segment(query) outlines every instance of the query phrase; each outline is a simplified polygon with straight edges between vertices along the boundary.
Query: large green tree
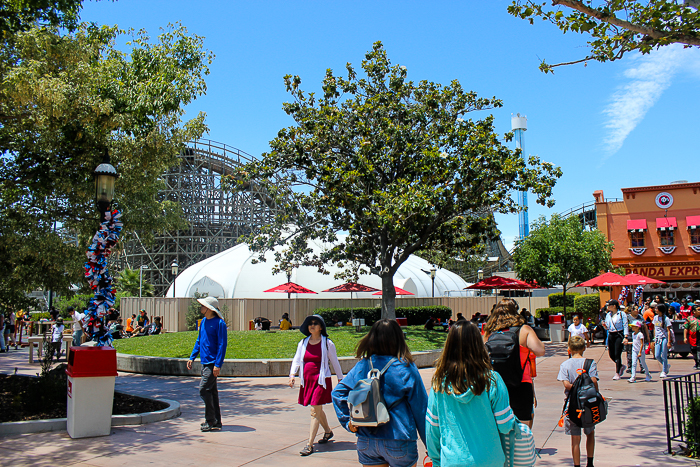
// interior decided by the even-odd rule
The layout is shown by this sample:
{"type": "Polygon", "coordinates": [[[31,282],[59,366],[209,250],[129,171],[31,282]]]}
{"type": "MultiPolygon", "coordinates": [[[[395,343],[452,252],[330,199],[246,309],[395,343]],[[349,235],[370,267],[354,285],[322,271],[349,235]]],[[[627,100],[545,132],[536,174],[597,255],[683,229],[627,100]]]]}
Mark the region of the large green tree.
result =
{"type": "Polygon", "coordinates": [[[271,144],[272,152],[243,168],[230,182],[242,186],[252,181],[263,184],[275,196],[283,212],[274,223],[249,241],[252,248],[261,252],[282,244],[275,259],[283,270],[290,264],[309,264],[322,268],[326,263],[362,265],[382,279],[382,317],[394,318],[395,298],[393,277],[398,268],[417,250],[445,250],[446,246],[466,251],[497,231],[493,217],[480,215],[489,208],[499,212],[516,212],[517,206],[509,195],[516,189],[532,189],[540,203],[547,203],[560,169],[531,156],[528,166],[520,152],[508,149],[493,129],[493,117],[487,114],[483,120],[466,119],[467,114],[502,106],[500,99],[479,98],[475,92],[465,91],[456,79],[446,86],[427,81],[416,83],[408,80],[406,67],[391,64],[381,43],[377,42],[361,64],[365,77],[359,77],[351,64],[347,64],[347,77],[338,76],[328,69],[319,94],[302,92],[300,77],[287,75],[284,80],[293,100],[284,104],[284,110],[296,123],[281,130],[271,144]],[[315,255],[306,244],[312,237],[335,245],[315,255]],[[348,233],[340,241],[338,233],[348,233]]]}
{"type": "Polygon", "coordinates": [[[85,247],[98,225],[92,173],[108,151],[119,174],[116,199],[123,214],[126,235],[135,230],[148,232],[182,226],[179,206],[157,197],[163,182],[159,176],[173,164],[185,141],[198,138],[205,130],[203,113],[188,121],[183,121],[184,107],[207,90],[204,79],[213,56],[203,48],[202,38],[188,33],[181,25],[170,26],[153,40],[144,33],[125,32],[113,27],[82,24],[72,33],[66,34],[52,28],[34,27],[0,41],[0,218],[0,304],[17,307],[24,292],[39,287],[67,294],[72,283],[81,283],[85,247]],[[116,40],[128,34],[127,51],[118,50],[116,40]],[[68,242],[62,233],[71,233],[78,241],[68,242]]]}
{"type": "Polygon", "coordinates": [[[586,56],[580,59],[555,64],[541,63],[540,69],[550,73],[554,67],[584,62],[591,60],[603,62],[620,59],[628,52],[637,50],[645,54],[660,47],[672,44],[682,44],[687,47],[700,47],[700,14],[698,10],[699,0],[656,0],[650,1],[628,0],[551,0],[551,7],[547,7],[547,2],[524,0],[515,0],[507,9],[512,15],[528,20],[532,24],[537,17],[553,24],[565,33],[570,31],[590,35],[591,39],[588,43],[590,50],[586,56]]]}
{"type": "Polygon", "coordinates": [[[610,261],[614,243],[606,241],[604,234],[597,230],[585,230],[578,216],[561,217],[555,214],[547,221],[543,216],[534,222],[528,236],[517,241],[513,256],[516,271],[520,279],[530,282],[536,280],[539,286],[546,287],[562,286],[564,298],[567,290],[574,284],[587,280],[610,268],[610,261]]]}
{"type": "Polygon", "coordinates": [[[21,31],[25,31],[36,25],[41,25],[65,28],[72,31],[77,27],[82,0],[0,0],[0,37],[7,39],[11,34],[21,31]]]}

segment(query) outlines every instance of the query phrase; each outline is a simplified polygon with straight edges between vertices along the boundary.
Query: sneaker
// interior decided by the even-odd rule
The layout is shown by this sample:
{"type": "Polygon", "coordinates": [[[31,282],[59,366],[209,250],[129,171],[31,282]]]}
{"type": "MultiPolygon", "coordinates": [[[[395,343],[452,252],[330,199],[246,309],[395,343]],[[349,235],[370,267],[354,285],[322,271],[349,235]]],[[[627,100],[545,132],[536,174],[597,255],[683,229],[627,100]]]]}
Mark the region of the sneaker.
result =
{"type": "Polygon", "coordinates": [[[650,375],[647,375],[645,379],[645,382],[649,382],[653,380],[652,379],[650,375]]]}
{"type": "MultiPolygon", "coordinates": [[[[222,428],[222,426],[223,426],[221,422],[219,422],[215,424],[214,427],[222,428]]],[[[203,422],[199,425],[202,427],[203,427],[208,424],[207,423],[206,421],[203,422]]]]}
{"type": "Polygon", "coordinates": [[[201,426],[201,431],[204,432],[218,431],[221,430],[221,427],[217,425],[212,426],[208,424],[204,424],[206,425],[201,426]]]}
{"type": "Polygon", "coordinates": [[[619,374],[615,374],[615,376],[611,379],[615,380],[619,380],[620,379],[620,375],[619,374]]]}
{"type": "Polygon", "coordinates": [[[643,369],[640,369],[639,373],[641,374],[645,374],[647,372],[643,369]]]}
{"type": "Polygon", "coordinates": [[[631,374],[631,370],[629,367],[626,371],[626,373],[631,374]]]}
{"type": "Polygon", "coordinates": [[[635,383],[636,381],[636,379],[634,378],[629,378],[628,381],[630,383],[635,383]]]}
{"type": "Polygon", "coordinates": [[[659,376],[661,378],[666,378],[667,376],[668,375],[664,372],[661,372],[659,376]]]}

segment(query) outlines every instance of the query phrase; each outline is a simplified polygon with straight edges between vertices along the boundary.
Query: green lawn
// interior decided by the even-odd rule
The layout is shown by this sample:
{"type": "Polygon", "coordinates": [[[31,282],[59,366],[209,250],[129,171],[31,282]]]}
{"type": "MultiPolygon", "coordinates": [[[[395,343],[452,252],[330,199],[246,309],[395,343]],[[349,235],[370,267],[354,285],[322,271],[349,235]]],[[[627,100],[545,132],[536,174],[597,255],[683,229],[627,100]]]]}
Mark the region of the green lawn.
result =
{"type": "MultiPolygon", "coordinates": [[[[229,331],[226,358],[293,358],[297,345],[303,336],[298,330],[269,332],[253,331],[229,331]]],[[[163,357],[187,358],[190,354],[197,336],[196,331],[171,333],[154,336],[147,336],[114,341],[114,346],[119,353],[163,357]]],[[[408,327],[408,343],[411,350],[416,351],[439,349],[443,347],[446,333],[442,332],[424,330],[421,326],[408,327]]],[[[352,356],[358,340],[365,335],[368,328],[364,328],[365,332],[357,332],[351,327],[328,329],[329,336],[335,343],[339,356],[352,356]]]]}

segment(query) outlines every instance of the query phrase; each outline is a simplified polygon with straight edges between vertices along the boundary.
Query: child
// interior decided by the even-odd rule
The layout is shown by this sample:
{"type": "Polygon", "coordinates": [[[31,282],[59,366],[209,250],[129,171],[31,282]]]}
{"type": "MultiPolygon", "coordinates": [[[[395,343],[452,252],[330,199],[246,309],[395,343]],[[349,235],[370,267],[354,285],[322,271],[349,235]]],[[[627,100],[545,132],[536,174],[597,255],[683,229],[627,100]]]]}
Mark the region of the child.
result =
{"type": "MultiPolygon", "coordinates": [[[[581,318],[580,314],[573,314],[573,323],[569,326],[568,330],[569,334],[569,338],[576,336],[581,336],[588,344],[590,347],[590,335],[586,326],[581,323],[581,318]]],[[[571,357],[571,353],[569,353],[569,357],[571,357]]]]}
{"type": "Polygon", "coordinates": [[[50,360],[53,360],[54,353],[56,353],[56,360],[60,359],[61,353],[62,338],[64,329],[63,321],[63,317],[58,317],[55,322],[52,326],[51,331],[52,329],[50,352],[50,360]]]}
{"type": "Polygon", "coordinates": [[[473,323],[465,321],[457,321],[448,334],[442,354],[436,362],[426,414],[426,447],[434,465],[497,467],[503,466],[506,459],[501,449],[500,434],[506,435],[515,428],[517,421],[509,405],[508,390],[501,376],[492,370],[490,360],[479,331],[473,323]]]}
{"type": "Polygon", "coordinates": [[[643,324],[640,320],[635,320],[630,325],[632,332],[632,362],[631,371],[632,375],[629,379],[630,384],[636,382],[635,378],[636,374],[637,362],[640,362],[642,368],[646,374],[645,381],[651,381],[651,377],[645,360],[645,354],[644,350],[645,336],[642,330],[643,324]]]}
{"type": "MultiPolygon", "coordinates": [[[[574,336],[569,339],[568,348],[573,357],[561,363],[557,380],[562,381],[565,388],[565,397],[567,396],[578,375],[578,370],[583,369],[585,362],[583,355],[586,348],[586,343],[582,336],[574,336]]],[[[566,435],[571,435],[571,442],[573,462],[575,467],[580,467],[580,445],[582,428],[571,422],[569,418],[565,416],[564,425],[566,435]]],[[[593,467],[593,462],[595,443],[595,438],[594,427],[582,429],[586,436],[587,467],[593,467]]],[[[588,373],[597,390],[598,390],[598,374],[596,362],[594,360],[591,365],[588,373]]]]}
{"type": "Polygon", "coordinates": [[[693,315],[689,317],[684,325],[684,340],[688,343],[695,362],[694,369],[700,369],[700,363],[698,359],[697,334],[700,329],[700,306],[693,306],[693,315]]]}

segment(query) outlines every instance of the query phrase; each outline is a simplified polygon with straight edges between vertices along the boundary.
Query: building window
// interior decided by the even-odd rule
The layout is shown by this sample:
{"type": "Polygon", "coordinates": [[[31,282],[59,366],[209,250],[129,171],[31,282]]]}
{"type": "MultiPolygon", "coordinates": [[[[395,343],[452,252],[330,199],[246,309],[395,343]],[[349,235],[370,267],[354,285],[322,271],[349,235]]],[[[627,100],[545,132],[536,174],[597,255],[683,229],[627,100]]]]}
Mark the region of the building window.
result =
{"type": "Polygon", "coordinates": [[[696,228],[694,229],[689,229],[690,243],[692,245],[700,245],[700,229],[696,228]]]}
{"type": "Polygon", "coordinates": [[[630,242],[631,248],[638,248],[645,247],[645,245],[644,232],[642,232],[634,231],[629,233],[630,235],[630,242]]]}
{"type": "Polygon", "coordinates": [[[671,246],[675,245],[674,236],[674,231],[672,230],[660,230],[659,233],[660,245],[663,246],[671,246]]]}

